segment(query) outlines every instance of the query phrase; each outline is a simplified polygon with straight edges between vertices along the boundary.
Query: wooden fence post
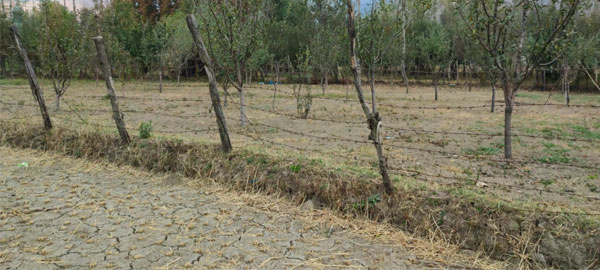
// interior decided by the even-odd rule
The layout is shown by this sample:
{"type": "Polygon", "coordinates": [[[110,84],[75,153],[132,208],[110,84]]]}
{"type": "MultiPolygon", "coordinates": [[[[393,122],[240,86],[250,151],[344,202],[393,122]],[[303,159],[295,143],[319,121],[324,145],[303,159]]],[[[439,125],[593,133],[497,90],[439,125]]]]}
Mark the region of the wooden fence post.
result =
{"type": "Polygon", "coordinates": [[[49,130],[52,129],[52,124],[43,96],[41,88],[38,83],[36,75],[27,53],[25,49],[22,47],[20,37],[18,30],[14,24],[9,27],[9,29],[12,37],[16,45],[16,47],[20,55],[24,62],[25,68],[28,78],[31,90],[33,95],[37,102],[38,102],[44,124],[45,129],[49,130]]]}
{"type": "Polygon", "coordinates": [[[194,16],[190,14],[186,18],[187,24],[192,36],[200,57],[204,65],[204,69],[209,81],[209,91],[216,118],[223,150],[226,154],[232,151],[232,147],[228,132],[224,113],[221,106],[220,99],[217,87],[217,82],[214,71],[212,59],[210,57],[203,42],[202,38],[198,31],[198,27],[194,16]]]}
{"type": "Polygon", "coordinates": [[[117,96],[116,96],[111,75],[111,68],[106,53],[102,36],[98,36],[93,38],[96,48],[98,57],[106,85],[113,113],[113,118],[115,121],[121,140],[124,144],[128,144],[130,142],[130,138],[128,133],[123,119],[123,115],[120,111],[118,105],[117,96]]]}

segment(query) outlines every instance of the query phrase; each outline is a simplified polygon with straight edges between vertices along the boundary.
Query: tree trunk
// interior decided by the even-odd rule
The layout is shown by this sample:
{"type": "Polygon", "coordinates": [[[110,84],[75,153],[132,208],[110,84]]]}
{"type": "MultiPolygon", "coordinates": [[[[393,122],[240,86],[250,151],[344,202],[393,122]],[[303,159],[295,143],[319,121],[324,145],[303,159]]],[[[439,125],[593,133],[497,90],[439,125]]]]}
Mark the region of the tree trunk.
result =
{"type": "Polygon", "coordinates": [[[409,90],[409,86],[407,73],[406,68],[406,57],[407,59],[406,50],[406,37],[407,21],[408,23],[407,17],[406,0],[402,0],[402,10],[403,14],[402,25],[402,57],[401,64],[402,74],[404,81],[406,89],[406,94],[408,94],[409,90]]]}
{"type": "Polygon", "coordinates": [[[10,32],[13,39],[15,43],[17,51],[18,51],[24,63],[26,73],[28,77],[31,90],[34,97],[38,103],[40,110],[45,129],[48,130],[52,129],[52,123],[43,96],[41,88],[38,83],[36,74],[32,65],[30,61],[26,50],[22,46],[19,33],[17,28],[14,24],[10,26],[10,32]]]}
{"type": "Polygon", "coordinates": [[[55,94],[56,101],[55,99],[56,110],[59,111],[60,109],[60,96],[57,92],[57,94],[55,94]]]}
{"type": "Polygon", "coordinates": [[[377,113],[376,100],[376,95],[374,79],[373,65],[371,65],[371,67],[369,70],[370,75],[369,76],[369,80],[371,92],[371,96],[372,110],[373,113],[377,113]]]}
{"type": "Polygon", "coordinates": [[[198,32],[198,29],[196,21],[193,15],[187,15],[186,19],[187,23],[200,57],[205,66],[204,69],[209,81],[209,91],[213,108],[215,112],[216,118],[223,150],[226,154],[232,151],[232,147],[227,128],[225,117],[220,103],[218,90],[217,87],[217,82],[214,73],[212,60],[211,60],[202,40],[201,36],[198,32]]]}
{"type": "Polygon", "coordinates": [[[96,81],[95,86],[98,87],[99,83],[99,76],[98,67],[99,66],[95,65],[95,75],[96,81]]]}
{"type": "Polygon", "coordinates": [[[458,60],[456,60],[456,84],[459,85],[460,66],[458,62],[458,60]]]}
{"type": "Polygon", "coordinates": [[[567,65],[565,64],[564,70],[563,81],[563,91],[565,99],[566,105],[569,106],[570,104],[570,96],[569,92],[570,88],[569,77],[569,70],[567,65]]]}
{"type": "Polygon", "coordinates": [[[543,69],[543,74],[542,72],[543,79],[542,77],[543,83],[543,91],[546,91],[546,71],[547,70],[543,69]]]}
{"type": "Polygon", "coordinates": [[[162,79],[163,71],[162,64],[159,71],[159,93],[162,93],[163,91],[163,86],[162,79]]]}
{"type": "Polygon", "coordinates": [[[438,99],[438,90],[437,73],[434,71],[432,71],[432,79],[434,86],[435,92],[435,96],[434,100],[437,101],[438,99]]]}
{"type": "Polygon", "coordinates": [[[275,66],[276,79],[274,84],[274,88],[272,104],[272,109],[275,110],[275,104],[277,92],[277,87],[279,83],[279,61],[276,61],[275,66]]]}
{"type": "Polygon", "coordinates": [[[513,105],[507,100],[505,100],[506,104],[505,111],[505,120],[504,141],[504,151],[505,159],[512,159],[512,152],[511,131],[511,121],[513,109],[513,105]]]}
{"type": "Polygon", "coordinates": [[[503,80],[503,86],[505,106],[505,119],[504,142],[504,153],[505,159],[512,159],[512,153],[511,132],[511,124],[512,114],[514,106],[514,100],[516,96],[516,89],[512,89],[512,87],[507,78],[505,77],[503,80]]]}
{"type": "MultiPolygon", "coordinates": [[[[406,90],[406,94],[408,94],[409,90],[409,84],[407,75],[406,71],[406,67],[404,63],[403,62],[402,64],[401,71],[403,78],[406,90]]],[[[404,60],[402,61],[404,62],[404,60]]]]}
{"type": "Polygon", "coordinates": [[[246,126],[246,117],[245,101],[243,85],[243,80],[241,67],[238,64],[237,71],[237,85],[234,84],[234,85],[238,91],[239,96],[240,100],[240,122],[242,127],[246,126]]]}
{"type": "Polygon", "coordinates": [[[113,118],[115,122],[122,141],[124,144],[128,144],[130,142],[130,138],[124,122],[123,115],[119,109],[117,98],[113,84],[113,81],[111,75],[111,68],[106,53],[102,36],[98,36],[93,38],[96,47],[98,59],[101,66],[109,97],[112,108],[113,114],[113,118]]]}
{"type": "Polygon", "coordinates": [[[324,81],[325,79],[323,75],[321,78],[320,84],[322,89],[322,94],[325,95],[325,90],[326,92],[324,81]]]}
{"type": "Polygon", "coordinates": [[[467,70],[468,78],[468,87],[470,93],[472,90],[472,75],[471,64],[469,64],[469,70],[467,70]]]}
{"type": "Polygon", "coordinates": [[[495,109],[495,102],[496,94],[495,83],[493,82],[491,82],[492,89],[492,93],[491,108],[491,112],[494,113],[495,109]]]}
{"type": "Polygon", "coordinates": [[[356,50],[356,30],[354,20],[354,8],[351,0],[347,0],[348,14],[348,30],[350,43],[350,47],[351,69],[354,76],[354,82],[359,101],[367,119],[370,131],[369,139],[373,141],[378,155],[380,173],[382,177],[384,189],[387,194],[392,194],[393,190],[388,172],[387,160],[384,155],[382,145],[379,136],[379,127],[381,120],[379,113],[375,112],[371,112],[366,103],[363,94],[361,84],[361,78],[360,65],[356,50]]]}

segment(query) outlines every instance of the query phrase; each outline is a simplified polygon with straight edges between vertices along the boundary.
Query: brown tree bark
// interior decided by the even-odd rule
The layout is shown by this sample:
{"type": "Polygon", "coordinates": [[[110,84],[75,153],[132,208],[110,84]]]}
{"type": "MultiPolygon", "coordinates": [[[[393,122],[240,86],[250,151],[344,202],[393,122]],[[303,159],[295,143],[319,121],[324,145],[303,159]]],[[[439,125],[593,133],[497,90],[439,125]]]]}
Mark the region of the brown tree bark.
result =
{"type": "Polygon", "coordinates": [[[496,94],[495,83],[493,82],[491,82],[492,91],[491,108],[491,110],[492,114],[495,110],[495,102],[496,94]]]}
{"type": "Polygon", "coordinates": [[[161,64],[159,72],[159,93],[162,93],[163,91],[163,83],[162,79],[163,75],[163,67],[161,64]]]}
{"type": "Polygon", "coordinates": [[[388,172],[387,159],[384,157],[382,145],[379,136],[379,126],[381,123],[381,119],[379,113],[375,112],[371,112],[365,101],[365,99],[362,91],[361,80],[361,72],[359,60],[357,56],[356,45],[356,35],[354,7],[353,6],[352,0],[347,0],[348,16],[348,29],[350,45],[351,69],[354,76],[354,82],[360,104],[368,121],[368,126],[371,132],[368,138],[373,141],[378,155],[380,173],[382,176],[384,189],[387,194],[392,194],[393,190],[388,172]]]}
{"type": "Polygon", "coordinates": [[[274,66],[275,71],[276,75],[276,79],[274,84],[274,88],[272,104],[272,109],[275,110],[275,104],[277,92],[277,86],[279,83],[279,61],[275,61],[274,66]]]}
{"type": "Polygon", "coordinates": [[[232,151],[232,147],[227,128],[225,117],[220,103],[220,99],[217,87],[217,82],[214,71],[212,59],[209,56],[201,36],[198,31],[198,27],[194,16],[190,14],[186,18],[187,24],[192,36],[200,57],[205,66],[204,69],[207,75],[209,82],[209,89],[211,100],[215,113],[222,146],[224,152],[228,153],[232,151]]]}
{"type": "Polygon", "coordinates": [[[15,43],[17,51],[18,51],[24,63],[26,74],[27,74],[31,90],[34,97],[38,103],[40,110],[45,129],[49,130],[52,129],[52,124],[45,102],[40,85],[38,84],[37,77],[35,73],[34,69],[30,61],[26,50],[22,46],[18,30],[14,24],[9,29],[12,37],[15,43]]]}
{"type": "Polygon", "coordinates": [[[432,72],[432,80],[434,85],[434,89],[435,95],[434,100],[437,101],[438,99],[438,87],[437,74],[434,69],[432,72]]]}
{"type": "Polygon", "coordinates": [[[127,144],[131,141],[123,119],[123,114],[119,109],[118,102],[114,87],[113,82],[111,75],[111,69],[106,52],[102,36],[98,36],[93,38],[96,47],[98,59],[101,66],[102,71],[108,92],[109,97],[113,113],[113,118],[117,127],[122,143],[127,144]]]}

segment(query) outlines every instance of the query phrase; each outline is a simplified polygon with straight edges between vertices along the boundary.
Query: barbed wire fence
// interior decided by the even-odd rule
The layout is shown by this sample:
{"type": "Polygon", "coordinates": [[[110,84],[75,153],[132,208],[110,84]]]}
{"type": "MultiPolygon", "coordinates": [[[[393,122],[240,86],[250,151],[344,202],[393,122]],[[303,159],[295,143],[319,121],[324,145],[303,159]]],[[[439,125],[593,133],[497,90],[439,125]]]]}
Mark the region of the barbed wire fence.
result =
{"type": "MultiPolygon", "coordinates": [[[[232,133],[262,145],[312,154],[334,157],[345,163],[350,163],[373,169],[373,160],[320,149],[314,149],[286,143],[267,138],[261,135],[265,131],[258,128],[272,129],[288,134],[319,141],[331,141],[343,144],[373,144],[369,141],[350,138],[330,133],[319,135],[311,134],[246,117],[249,124],[249,128],[229,129],[232,133]]],[[[598,170],[597,164],[550,164],[537,160],[516,159],[510,160],[487,156],[475,155],[389,143],[383,145],[390,151],[408,150],[443,157],[452,157],[467,161],[484,162],[493,162],[499,164],[524,164],[546,168],[552,167],[567,168],[575,168],[594,171],[598,170]]],[[[491,190],[477,187],[475,179],[464,177],[432,173],[412,168],[391,165],[389,169],[392,173],[426,183],[461,188],[474,188],[500,199],[504,198],[491,190]]],[[[115,129],[115,126],[88,120],[83,117],[100,113],[110,114],[111,110],[107,109],[73,108],[69,106],[69,111],[52,114],[52,117],[67,123],[105,129],[115,129]],[[71,119],[74,113],[78,120],[71,119]]],[[[316,121],[348,125],[364,125],[366,121],[317,117],[301,117],[297,114],[245,104],[246,108],[264,113],[283,117],[289,120],[316,121]]],[[[485,185],[511,190],[524,190],[537,193],[545,193],[568,197],[574,197],[593,202],[600,201],[600,197],[592,196],[570,192],[515,185],[493,181],[486,181],[485,185]]],[[[387,129],[399,132],[411,132],[417,134],[459,135],[483,137],[501,137],[503,133],[485,133],[461,131],[428,130],[384,125],[387,129]]],[[[201,114],[185,115],[168,112],[162,112],[128,109],[123,109],[122,113],[135,114],[147,114],[188,120],[193,119],[214,119],[210,114],[201,114]]],[[[391,104],[379,105],[409,110],[469,110],[489,107],[489,104],[473,106],[398,106],[391,104]]],[[[136,101],[183,102],[195,103],[208,102],[208,99],[198,98],[162,98],[131,96],[127,96],[120,99],[136,101]]],[[[572,141],[590,143],[600,142],[600,140],[559,136],[545,136],[525,134],[516,134],[512,136],[541,140],[551,140],[572,141]]],[[[156,134],[176,134],[205,133],[217,131],[216,127],[193,128],[186,126],[181,129],[155,129],[156,134]]],[[[2,111],[10,113],[20,113],[23,108],[38,108],[35,104],[22,101],[15,102],[0,100],[2,111]]],[[[600,216],[597,212],[558,211],[539,209],[516,208],[517,210],[527,212],[543,212],[551,214],[559,214],[593,216],[600,216]]],[[[39,114],[34,113],[25,115],[14,114],[8,118],[1,118],[0,122],[7,122],[27,120],[39,114]]],[[[103,100],[105,96],[98,95],[76,96],[71,97],[78,99],[95,99],[103,100]]],[[[516,106],[566,106],[562,104],[548,104],[520,103],[516,106]]],[[[331,100],[337,102],[348,102],[344,99],[316,96],[316,99],[331,100]]],[[[600,108],[600,106],[589,104],[575,104],[570,107],[600,108]]],[[[229,100],[232,105],[241,106],[237,101],[229,100]]],[[[279,89],[279,93],[296,94],[279,89]]],[[[68,125],[61,127],[72,130],[68,125]]],[[[130,131],[135,129],[129,126],[130,131]]]]}

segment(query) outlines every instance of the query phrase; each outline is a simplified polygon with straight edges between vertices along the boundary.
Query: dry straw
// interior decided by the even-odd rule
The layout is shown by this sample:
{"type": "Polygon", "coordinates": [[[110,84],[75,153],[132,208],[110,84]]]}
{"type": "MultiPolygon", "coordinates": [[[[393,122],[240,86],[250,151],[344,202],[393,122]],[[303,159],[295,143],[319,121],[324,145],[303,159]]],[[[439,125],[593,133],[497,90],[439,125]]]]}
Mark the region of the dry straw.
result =
{"type": "MultiPolygon", "coordinates": [[[[227,155],[222,154],[218,145],[208,145],[185,143],[179,140],[143,140],[135,139],[127,146],[122,145],[115,136],[89,132],[74,131],[58,128],[47,133],[40,128],[8,123],[0,123],[0,145],[58,152],[72,156],[107,162],[121,166],[140,168],[152,173],[176,173],[193,179],[209,179],[215,183],[251,194],[258,192],[284,198],[297,205],[309,199],[333,211],[326,211],[319,217],[306,217],[314,223],[331,222],[338,226],[375,236],[394,234],[395,239],[405,239],[414,251],[427,257],[438,252],[440,260],[449,260],[457,247],[470,249],[495,258],[511,260],[526,268],[531,268],[552,266],[562,268],[584,268],[590,266],[600,255],[598,223],[581,222],[580,216],[518,211],[508,206],[496,206],[477,201],[458,198],[438,191],[434,194],[428,189],[407,191],[399,190],[392,196],[385,196],[379,186],[369,179],[340,173],[317,166],[312,166],[309,161],[283,157],[274,158],[268,155],[239,150],[227,155]],[[368,225],[368,221],[358,222],[336,218],[337,215],[363,218],[391,225],[426,239],[417,241],[415,237],[402,238],[402,232],[385,227],[368,225]],[[377,202],[369,199],[375,194],[382,194],[377,202]],[[297,166],[301,170],[291,170],[291,165],[297,166]],[[545,257],[545,263],[534,258],[545,257]]],[[[264,205],[267,210],[274,206],[264,205]]],[[[475,268],[482,266],[475,263],[475,268]]],[[[327,266],[305,265],[316,267],[327,266]]]]}

